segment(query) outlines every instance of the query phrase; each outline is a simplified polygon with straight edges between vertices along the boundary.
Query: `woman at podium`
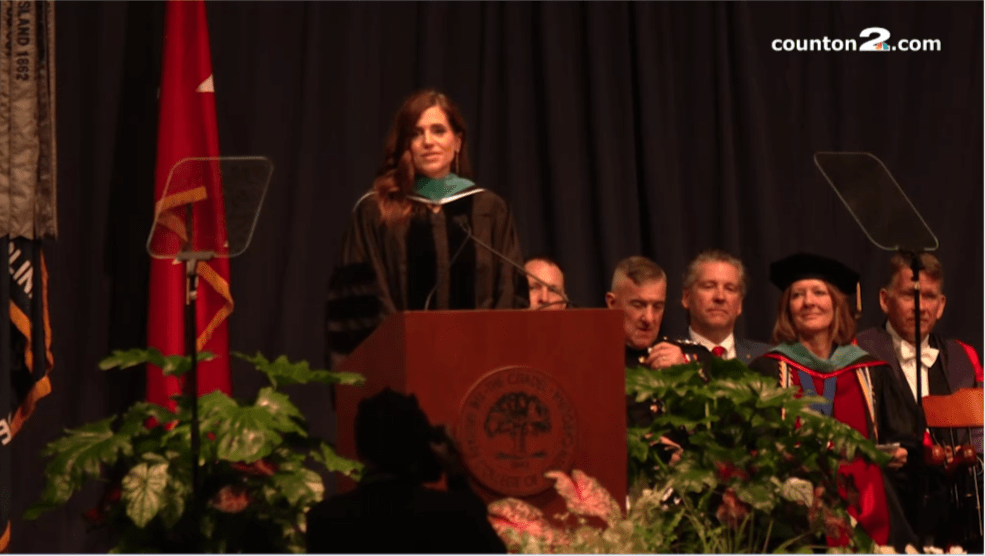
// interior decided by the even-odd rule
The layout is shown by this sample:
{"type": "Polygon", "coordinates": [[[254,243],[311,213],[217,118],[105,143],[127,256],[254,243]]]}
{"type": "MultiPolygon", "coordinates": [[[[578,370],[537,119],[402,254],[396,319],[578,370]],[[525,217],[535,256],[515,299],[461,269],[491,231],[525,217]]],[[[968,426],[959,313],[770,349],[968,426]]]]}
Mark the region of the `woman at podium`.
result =
{"type": "Polygon", "coordinates": [[[408,310],[522,308],[528,303],[526,279],[509,261],[522,267],[523,261],[519,240],[506,202],[494,193],[482,188],[469,179],[472,171],[467,149],[467,129],[460,112],[448,97],[432,89],[410,95],[396,114],[384,145],[383,162],[370,190],[355,205],[350,224],[343,238],[341,260],[330,281],[327,310],[328,343],[333,365],[369,335],[383,319],[394,312],[408,310]]]}
{"type": "MultiPolygon", "coordinates": [[[[872,441],[877,441],[873,408],[875,397],[872,387],[872,373],[888,372],[886,365],[852,343],[857,328],[847,299],[855,294],[859,275],[838,261],[812,254],[799,253],[770,264],[770,281],[782,290],[772,341],[776,345],[770,352],[752,362],[751,368],[765,375],[778,378],[783,387],[798,387],[805,394],[824,397],[826,401],[813,407],[816,411],[845,423],[872,441]]],[[[903,514],[895,492],[885,480],[879,466],[858,459],[841,465],[838,473],[852,477],[859,494],[857,504],[849,505],[849,512],[873,540],[880,545],[890,544],[899,550],[916,539],[903,514]]],[[[845,545],[848,539],[843,531],[839,537],[828,536],[829,546],[845,545]]]]}

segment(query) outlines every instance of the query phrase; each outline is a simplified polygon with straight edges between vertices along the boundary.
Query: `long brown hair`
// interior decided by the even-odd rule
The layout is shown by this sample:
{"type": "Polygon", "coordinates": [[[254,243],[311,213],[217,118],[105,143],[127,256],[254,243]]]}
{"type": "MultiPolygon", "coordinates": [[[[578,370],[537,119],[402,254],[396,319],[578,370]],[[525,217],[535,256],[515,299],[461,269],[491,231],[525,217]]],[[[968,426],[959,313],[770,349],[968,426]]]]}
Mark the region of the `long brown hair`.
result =
{"type": "Polygon", "coordinates": [[[410,144],[418,122],[423,112],[434,106],[439,106],[445,114],[454,133],[461,138],[461,147],[458,154],[457,168],[453,170],[462,177],[471,178],[472,174],[471,164],[467,152],[467,130],[465,122],[457,106],[445,95],[435,90],[423,90],[415,93],[406,99],[395,116],[384,146],[383,161],[374,181],[373,186],[383,222],[388,225],[398,224],[407,220],[411,213],[412,205],[407,196],[413,189],[416,174],[410,150],[410,144]]]}
{"type": "MultiPolygon", "coordinates": [[[[832,342],[837,345],[847,345],[855,338],[856,326],[846,295],[829,282],[822,280],[828,291],[833,303],[833,318],[828,330],[832,342]]],[[[799,341],[799,336],[793,322],[789,308],[793,289],[791,284],[783,293],[778,303],[777,318],[773,329],[772,340],[774,344],[799,341]]]]}

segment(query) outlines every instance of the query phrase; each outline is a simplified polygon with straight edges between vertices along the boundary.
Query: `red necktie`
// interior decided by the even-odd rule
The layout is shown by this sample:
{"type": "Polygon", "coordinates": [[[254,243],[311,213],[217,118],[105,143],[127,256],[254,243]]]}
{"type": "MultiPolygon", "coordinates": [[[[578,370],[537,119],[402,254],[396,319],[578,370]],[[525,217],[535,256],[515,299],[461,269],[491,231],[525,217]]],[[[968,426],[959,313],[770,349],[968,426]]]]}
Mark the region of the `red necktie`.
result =
{"type": "Polygon", "coordinates": [[[722,358],[725,354],[726,353],[726,349],[724,347],[720,346],[715,346],[712,350],[712,354],[716,357],[722,358]]]}

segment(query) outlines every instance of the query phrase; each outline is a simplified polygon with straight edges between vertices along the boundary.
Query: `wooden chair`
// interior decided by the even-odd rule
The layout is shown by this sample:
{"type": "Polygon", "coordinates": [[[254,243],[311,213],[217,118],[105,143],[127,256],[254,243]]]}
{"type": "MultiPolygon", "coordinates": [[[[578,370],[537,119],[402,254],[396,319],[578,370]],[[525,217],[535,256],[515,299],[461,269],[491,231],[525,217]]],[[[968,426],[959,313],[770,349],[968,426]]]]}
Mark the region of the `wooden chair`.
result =
{"type": "Polygon", "coordinates": [[[976,454],[973,448],[969,445],[960,446],[955,442],[954,429],[983,428],[983,405],[985,405],[985,390],[978,388],[964,388],[950,395],[937,396],[931,395],[923,397],[923,406],[927,427],[951,429],[950,445],[953,446],[953,459],[946,461],[944,448],[936,444],[927,448],[924,460],[930,465],[944,465],[948,474],[953,473],[956,469],[973,465],[981,454],[976,454]]]}
{"type": "MultiPolygon", "coordinates": [[[[970,445],[954,446],[953,459],[944,465],[952,498],[952,502],[956,507],[965,509],[970,521],[967,525],[962,545],[980,550],[983,533],[981,492],[982,458],[970,445]],[[965,472],[957,473],[961,468],[965,472]]],[[[983,425],[983,405],[985,405],[985,391],[981,388],[966,388],[945,396],[927,396],[923,398],[923,406],[926,422],[929,427],[951,429],[951,445],[955,444],[954,429],[981,429],[983,425]]],[[[933,455],[927,454],[928,462],[937,465],[945,464],[944,450],[939,445],[933,445],[933,455]]]]}
{"type": "Polygon", "coordinates": [[[931,395],[923,397],[923,406],[927,425],[932,428],[981,428],[985,422],[983,418],[983,405],[985,405],[985,391],[981,388],[964,388],[950,395],[939,396],[931,395]]]}

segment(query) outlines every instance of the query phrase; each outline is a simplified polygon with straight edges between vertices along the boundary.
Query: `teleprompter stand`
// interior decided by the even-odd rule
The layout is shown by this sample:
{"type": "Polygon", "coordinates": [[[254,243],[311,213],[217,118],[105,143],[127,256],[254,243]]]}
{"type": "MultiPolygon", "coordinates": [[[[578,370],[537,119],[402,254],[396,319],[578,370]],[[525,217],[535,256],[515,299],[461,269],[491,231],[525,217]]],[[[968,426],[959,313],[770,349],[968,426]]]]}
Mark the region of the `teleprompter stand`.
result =
{"type": "Polygon", "coordinates": [[[204,265],[214,258],[230,258],[242,254],[249,245],[273,169],[272,161],[264,157],[191,157],[182,159],[171,168],[162,197],[155,207],[155,218],[148,238],[147,249],[151,257],[183,262],[185,267],[184,345],[191,364],[184,386],[192,399],[191,414],[192,500],[200,494],[199,472],[200,428],[198,413],[198,369],[196,311],[199,275],[204,265]]]}
{"type": "MultiPolygon", "coordinates": [[[[920,214],[899,186],[885,165],[873,154],[861,152],[818,152],[813,156],[816,165],[873,245],[883,250],[899,252],[911,260],[913,287],[916,361],[920,367],[922,338],[920,305],[921,299],[920,272],[923,268],[921,254],[939,248],[939,242],[920,214]]],[[[921,546],[926,546],[930,532],[926,530],[927,501],[926,464],[921,454],[915,454],[912,463],[916,468],[916,475],[923,478],[920,512],[915,527],[921,546]]],[[[916,399],[921,415],[926,415],[925,401],[923,395],[922,372],[916,372],[916,399]]],[[[982,538],[982,510],[980,501],[977,496],[974,501],[978,519],[978,538],[982,538]]],[[[921,440],[926,426],[925,418],[917,418],[917,429],[913,431],[915,439],[921,440]]],[[[975,472],[970,470],[974,490],[980,493],[981,487],[975,472]]],[[[923,445],[919,440],[916,445],[923,445]]]]}

